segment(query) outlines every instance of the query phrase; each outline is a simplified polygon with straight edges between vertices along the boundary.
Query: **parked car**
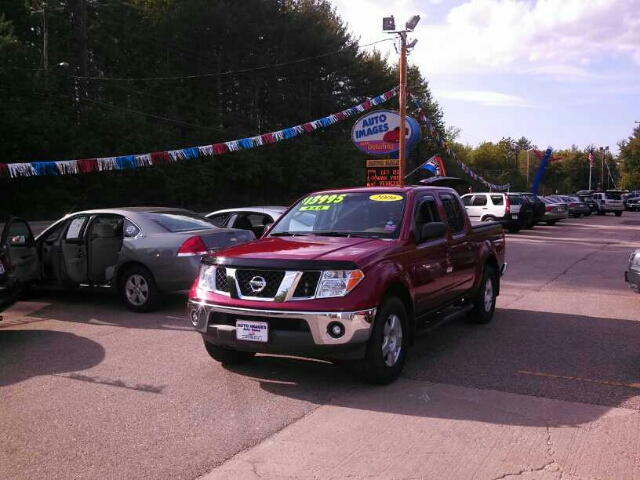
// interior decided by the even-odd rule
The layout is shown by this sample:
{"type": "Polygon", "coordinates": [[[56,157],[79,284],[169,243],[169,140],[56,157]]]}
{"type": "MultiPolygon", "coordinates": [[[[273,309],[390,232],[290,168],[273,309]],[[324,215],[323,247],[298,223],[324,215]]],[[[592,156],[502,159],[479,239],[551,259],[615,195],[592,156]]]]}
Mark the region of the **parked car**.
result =
{"type": "Polygon", "coordinates": [[[532,228],[538,223],[544,220],[545,210],[546,212],[546,205],[539,196],[529,192],[521,192],[520,194],[524,200],[532,205],[533,213],[530,220],[529,224],[524,227],[526,228],[532,228]]]}
{"type": "Polygon", "coordinates": [[[628,269],[625,272],[625,280],[629,285],[629,287],[637,293],[640,293],[640,248],[630,254],[628,269]]]}
{"type": "Polygon", "coordinates": [[[555,200],[547,197],[541,197],[543,202],[545,203],[545,212],[543,220],[547,225],[555,225],[559,221],[568,218],[568,211],[567,206],[563,203],[559,203],[555,200]]]}
{"type": "Polygon", "coordinates": [[[201,272],[190,293],[188,312],[195,329],[201,332],[208,355],[225,364],[237,364],[249,360],[258,352],[300,355],[350,361],[368,381],[387,384],[399,376],[416,332],[463,313],[477,324],[491,321],[500,289],[500,276],[506,271],[504,231],[497,222],[472,225],[456,192],[452,188],[413,186],[400,188],[363,188],[318,192],[302,198],[280,218],[266,236],[254,242],[226,249],[204,260],[201,272]]]}
{"type": "Polygon", "coordinates": [[[469,218],[473,221],[498,221],[510,232],[515,233],[530,222],[533,215],[533,207],[529,204],[523,209],[523,202],[521,194],[503,193],[482,193],[477,193],[467,194],[461,197],[469,218]]]}
{"type": "MultiPolygon", "coordinates": [[[[8,259],[4,252],[0,249],[0,313],[14,304],[18,296],[19,291],[18,286],[18,280],[8,259]]],[[[2,319],[2,315],[0,315],[0,322],[2,319]]]]}
{"type": "Polygon", "coordinates": [[[605,215],[606,213],[613,212],[617,216],[621,216],[625,208],[619,193],[611,192],[598,192],[593,194],[593,198],[596,202],[598,206],[598,215],[605,215]]]}
{"type": "Polygon", "coordinates": [[[597,213],[598,208],[597,204],[593,198],[592,195],[586,195],[576,194],[575,196],[579,201],[584,203],[587,204],[590,210],[590,213],[597,213]]]}
{"type": "Polygon", "coordinates": [[[253,233],[242,230],[222,229],[214,226],[201,215],[187,210],[149,207],[135,207],[84,211],[67,215],[46,229],[35,240],[27,222],[19,218],[12,218],[5,224],[2,236],[2,246],[15,270],[21,286],[27,287],[35,283],[56,285],[70,288],[100,286],[116,288],[128,309],[138,312],[150,311],[159,303],[161,292],[188,290],[198,274],[202,256],[225,247],[254,239],[253,233]]]}
{"type": "Polygon", "coordinates": [[[640,211],[640,196],[635,196],[633,197],[629,197],[626,204],[625,209],[629,211],[640,211]]]}
{"type": "Polygon", "coordinates": [[[591,209],[589,205],[585,202],[581,202],[578,197],[568,196],[559,196],[559,198],[565,202],[568,208],[569,216],[577,218],[583,216],[581,215],[590,216],[591,214],[591,209]]]}
{"type": "Polygon", "coordinates": [[[219,227],[234,228],[252,231],[256,238],[260,238],[264,233],[288,208],[284,206],[267,206],[265,207],[255,207],[235,208],[220,210],[207,214],[206,217],[215,225],[219,227]]]}

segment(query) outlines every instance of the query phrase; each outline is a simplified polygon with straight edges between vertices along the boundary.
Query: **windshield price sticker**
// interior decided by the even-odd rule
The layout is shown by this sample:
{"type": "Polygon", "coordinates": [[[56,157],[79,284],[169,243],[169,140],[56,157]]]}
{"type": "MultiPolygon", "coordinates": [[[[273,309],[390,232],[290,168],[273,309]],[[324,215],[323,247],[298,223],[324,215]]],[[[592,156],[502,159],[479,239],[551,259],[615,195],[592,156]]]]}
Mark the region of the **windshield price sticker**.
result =
{"type": "Polygon", "coordinates": [[[319,205],[323,204],[327,205],[332,204],[338,204],[342,203],[347,195],[345,194],[333,194],[329,195],[318,195],[312,196],[305,198],[302,202],[303,205],[313,205],[317,204],[319,205]]]}
{"type": "Polygon", "coordinates": [[[308,206],[302,206],[299,211],[326,211],[330,209],[332,205],[312,205],[308,206]]]}
{"type": "Polygon", "coordinates": [[[392,202],[399,201],[403,200],[403,197],[399,195],[393,194],[375,194],[377,195],[372,195],[368,198],[371,200],[379,202],[392,202]]]}

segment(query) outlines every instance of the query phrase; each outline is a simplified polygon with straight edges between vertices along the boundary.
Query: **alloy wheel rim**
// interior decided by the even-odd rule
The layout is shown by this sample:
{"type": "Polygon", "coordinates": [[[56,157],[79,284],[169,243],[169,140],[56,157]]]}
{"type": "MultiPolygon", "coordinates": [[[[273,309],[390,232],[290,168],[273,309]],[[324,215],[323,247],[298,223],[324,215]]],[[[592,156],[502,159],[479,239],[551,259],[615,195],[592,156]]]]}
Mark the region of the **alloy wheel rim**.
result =
{"type": "Polygon", "coordinates": [[[490,278],[487,278],[484,295],[484,308],[486,313],[490,312],[493,305],[493,283],[490,278]]]}
{"type": "Polygon", "coordinates": [[[385,364],[389,367],[393,367],[398,362],[402,349],[402,341],[403,335],[401,321],[397,314],[392,314],[387,317],[384,325],[382,347],[382,354],[385,364]]]}
{"type": "Polygon", "coordinates": [[[125,285],[125,290],[128,301],[135,306],[139,306],[143,305],[147,302],[149,295],[149,287],[147,281],[143,276],[136,274],[129,277],[125,285]]]}

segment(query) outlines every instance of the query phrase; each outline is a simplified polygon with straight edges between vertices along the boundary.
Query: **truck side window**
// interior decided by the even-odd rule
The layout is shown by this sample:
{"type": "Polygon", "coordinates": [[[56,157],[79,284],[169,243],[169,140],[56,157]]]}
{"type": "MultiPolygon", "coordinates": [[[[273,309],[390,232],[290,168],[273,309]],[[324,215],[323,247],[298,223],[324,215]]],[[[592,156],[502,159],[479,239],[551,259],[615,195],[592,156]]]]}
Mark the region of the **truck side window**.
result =
{"type": "Polygon", "coordinates": [[[464,218],[459,205],[455,198],[449,194],[440,195],[447,218],[448,223],[453,235],[460,232],[464,229],[464,218]]]}
{"type": "Polygon", "coordinates": [[[434,222],[439,222],[441,221],[435,201],[434,197],[428,196],[422,198],[418,210],[416,220],[418,224],[424,224],[434,222]]]}

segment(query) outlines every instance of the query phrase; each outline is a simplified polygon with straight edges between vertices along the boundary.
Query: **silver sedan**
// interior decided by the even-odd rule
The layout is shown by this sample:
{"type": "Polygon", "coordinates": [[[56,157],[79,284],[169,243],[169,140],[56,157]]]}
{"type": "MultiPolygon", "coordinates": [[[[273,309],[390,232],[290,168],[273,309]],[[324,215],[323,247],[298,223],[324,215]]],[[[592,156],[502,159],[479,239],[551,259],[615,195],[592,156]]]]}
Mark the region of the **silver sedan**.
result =
{"type": "Polygon", "coordinates": [[[257,238],[261,237],[265,231],[271,225],[286,211],[288,207],[282,206],[252,206],[254,207],[233,208],[215,211],[205,215],[214,225],[221,227],[234,228],[252,231],[257,238]]]}
{"type": "Polygon", "coordinates": [[[12,218],[4,224],[1,247],[7,254],[24,289],[36,284],[50,284],[71,288],[96,286],[115,288],[129,309],[139,312],[151,311],[159,303],[161,292],[189,290],[198,274],[202,257],[225,247],[253,240],[255,236],[252,232],[217,227],[201,215],[187,210],[169,208],[134,207],[83,211],[67,215],[50,226],[34,239],[28,222],[18,218],[12,218]]]}

